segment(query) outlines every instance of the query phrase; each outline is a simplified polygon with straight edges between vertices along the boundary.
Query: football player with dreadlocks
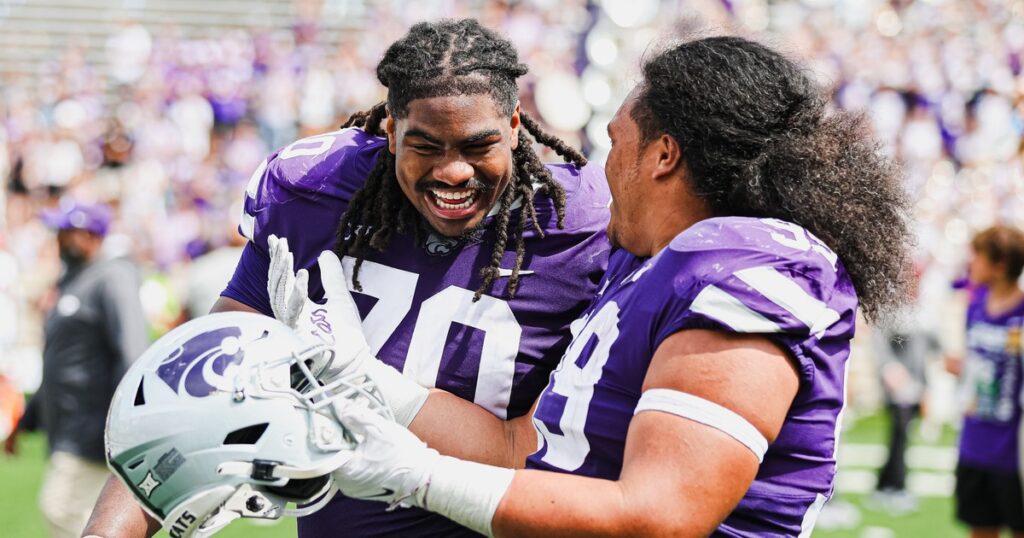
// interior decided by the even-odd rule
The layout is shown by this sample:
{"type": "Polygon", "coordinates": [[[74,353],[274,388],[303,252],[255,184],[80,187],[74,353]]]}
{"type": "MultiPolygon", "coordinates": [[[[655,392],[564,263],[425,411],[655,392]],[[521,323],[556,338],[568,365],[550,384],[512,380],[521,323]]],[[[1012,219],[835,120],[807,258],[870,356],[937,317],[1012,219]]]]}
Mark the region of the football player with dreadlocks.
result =
{"type": "MultiPolygon", "coordinates": [[[[569,325],[586,307],[606,266],[609,248],[606,233],[610,196],[602,169],[549,133],[519,107],[517,79],[527,72],[510,42],[471,19],[418,24],[389,48],[377,67],[379,81],[388,88],[387,101],[351,117],[340,131],[300,140],[271,155],[257,170],[247,189],[240,230],[250,240],[233,277],[214,310],[254,310],[294,324],[296,312],[287,301],[292,283],[274,278],[295,269],[315,300],[323,297],[317,255],[333,247],[350,278],[372,353],[423,387],[438,387],[475,403],[503,420],[527,414],[571,338],[569,325]],[[532,147],[535,142],[554,150],[566,164],[543,165],[532,147]]],[[[378,503],[338,497],[324,510],[299,520],[299,536],[457,536],[476,534],[439,516],[420,510],[387,511],[378,503]]],[[[133,501],[121,483],[108,483],[87,532],[105,536],[143,536],[158,529],[140,510],[127,510],[133,501]]],[[[426,398],[426,388],[412,392],[410,407],[398,416],[407,424],[426,398]]]]}

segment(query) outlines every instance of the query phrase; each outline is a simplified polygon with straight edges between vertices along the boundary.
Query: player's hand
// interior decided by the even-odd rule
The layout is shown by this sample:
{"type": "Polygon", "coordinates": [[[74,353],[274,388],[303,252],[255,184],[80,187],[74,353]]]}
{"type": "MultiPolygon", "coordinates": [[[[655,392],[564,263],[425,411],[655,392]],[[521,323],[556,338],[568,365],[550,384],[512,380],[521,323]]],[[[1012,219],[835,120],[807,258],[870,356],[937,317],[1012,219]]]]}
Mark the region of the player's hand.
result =
{"type": "Polygon", "coordinates": [[[397,506],[422,508],[442,515],[485,536],[493,536],[492,522],[501,500],[507,492],[516,473],[513,469],[501,468],[440,455],[404,427],[383,417],[362,405],[354,402],[335,410],[340,422],[355,438],[357,443],[349,458],[333,472],[334,484],[348,497],[387,502],[393,508],[397,506]]]}
{"type": "Polygon", "coordinates": [[[410,424],[427,398],[429,391],[403,375],[397,370],[377,359],[368,344],[362,331],[361,318],[349,290],[349,285],[339,260],[332,251],[323,251],[318,260],[326,301],[324,305],[308,302],[299,323],[299,330],[318,337],[332,344],[336,352],[335,360],[318,375],[325,383],[339,375],[354,376],[365,375],[372,379],[394,414],[395,420],[404,427],[410,424]]]}
{"type": "Polygon", "coordinates": [[[424,507],[426,489],[431,472],[441,457],[437,451],[430,448],[406,428],[385,418],[361,405],[353,403],[338,411],[341,424],[355,435],[358,442],[351,458],[333,473],[334,480],[340,491],[348,497],[386,502],[393,506],[413,506],[424,507]]]}
{"type": "Polygon", "coordinates": [[[267,289],[271,307],[274,317],[290,327],[295,328],[299,317],[306,302],[308,291],[308,272],[303,269],[294,274],[293,269],[293,256],[288,247],[287,238],[279,238],[275,235],[270,235],[268,239],[270,258],[267,289]]]}
{"type": "Polygon", "coordinates": [[[318,259],[325,291],[326,302],[320,305],[308,298],[308,273],[305,269],[293,273],[294,259],[289,249],[287,239],[271,235],[268,239],[271,260],[268,275],[268,295],[275,318],[296,330],[305,340],[317,343],[326,343],[334,349],[334,356],[330,364],[313,365],[314,372],[321,378],[331,378],[340,373],[349,373],[360,368],[359,361],[374,360],[362,331],[360,317],[345,283],[345,279],[338,257],[329,251],[324,251],[318,259]]]}
{"type": "Polygon", "coordinates": [[[323,251],[318,258],[322,284],[325,291],[325,304],[318,304],[307,298],[298,318],[296,329],[308,337],[331,345],[335,351],[335,358],[328,367],[318,374],[322,379],[328,380],[339,374],[364,374],[369,364],[378,361],[371,351],[363,333],[360,315],[348,289],[345,275],[338,257],[331,251],[323,251]]]}

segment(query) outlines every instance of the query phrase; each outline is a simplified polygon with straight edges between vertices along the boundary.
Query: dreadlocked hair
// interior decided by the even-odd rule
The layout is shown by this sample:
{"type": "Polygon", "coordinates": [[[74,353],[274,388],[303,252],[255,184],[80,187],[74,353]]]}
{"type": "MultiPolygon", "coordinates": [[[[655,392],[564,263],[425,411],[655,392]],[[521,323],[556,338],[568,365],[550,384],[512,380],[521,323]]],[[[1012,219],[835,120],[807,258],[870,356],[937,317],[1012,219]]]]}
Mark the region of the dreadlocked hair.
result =
{"type": "MultiPolygon", "coordinates": [[[[512,117],[518,102],[518,87],[516,79],[527,72],[512,43],[472,19],[415,24],[406,36],[392,44],[377,67],[378,80],[388,89],[387,101],[351,116],[342,127],[359,127],[370,135],[387,136],[381,124],[389,114],[396,119],[407,118],[409,102],[417,99],[446,96],[488,94],[505,117],[512,117]]],[[[518,147],[512,151],[513,177],[505,191],[499,194],[499,210],[495,218],[495,242],[488,266],[480,270],[481,283],[473,298],[478,301],[499,276],[502,257],[509,243],[510,227],[514,236],[515,261],[508,284],[508,297],[514,298],[525,253],[525,232],[529,221],[539,236],[544,236],[533,201],[536,188],[553,200],[559,229],[565,225],[565,190],[541,162],[526,132],[538,143],[549,148],[567,162],[581,168],[587,164],[586,158],[578,151],[547,132],[525,111],[520,111],[521,128],[518,134],[518,147]],[[522,211],[514,220],[510,209],[517,198],[522,198],[522,211]]],[[[339,257],[347,255],[355,258],[353,284],[356,290],[362,289],[358,279],[360,268],[370,249],[384,251],[394,233],[412,233],[417,244],[424,242],[422,218],[398,186],[394,156],[385,146],[379,152],[376,162],[363,187],[356,192],[338,226],[335,250],[339,257]]]]}
{"type": "Polygon", "coordinates": [[[909,297],[911,232],[908,201],[899,167],[881,154],[866,125],[864,117],[843,112],[828,112],[824,94],[799,65],[765,46],[739,37],[715,37],[683,42],[655,56],[643,65],[643,78],[631,116],[638,124],[644,141],[666,132],[680,144],[691,184],[716,214],[776,218],[801,225],[834,250],[850,275],[866,318],[870,321],[887,321],[909,297]]]}

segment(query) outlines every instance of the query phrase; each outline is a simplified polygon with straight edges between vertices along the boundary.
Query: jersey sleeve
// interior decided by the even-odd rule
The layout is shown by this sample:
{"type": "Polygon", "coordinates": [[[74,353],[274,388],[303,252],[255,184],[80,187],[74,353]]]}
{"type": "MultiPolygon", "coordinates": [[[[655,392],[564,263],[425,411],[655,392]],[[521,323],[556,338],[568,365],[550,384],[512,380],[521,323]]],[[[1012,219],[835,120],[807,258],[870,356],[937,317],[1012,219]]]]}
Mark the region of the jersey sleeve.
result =
{"type": "Polygon", "coordinates": [[[655,333],[655,348],[670,335],[685,329],[707,329],[738,333],[765,335],[789,350],[807,371],[814,371],[806,352],[815,342],[852,336],[856,305],[856,296],[845,271],[832,251],[800,227],[786,222],[765,219],[727,218],[705,221],[684,232],[672,242],[651,270],[656,281],[671,282],[671,292],[664,295],[669,303],[655,333]]]}
{"type": "Polygon", "coordinates": [[[244,248],[240,259],[230,280],[221,295],[249,306],[268,316],[273,315],[267,290],[267,283],[269,267],[269,258],[266,249],[259,250],[251,240],[244,248]]]}
{"type": "MultiPolygon", "coordinates": [[[[295,260],[295,270],[314,267],[318,255],[324,250],[333,248],[336,229],[342,215],[354,193],[361,187],[373,166],[378,152],[384,145],[384,139],[369,136],[359,129],[346,129],[339,131],[302,139],[274,153],[257,168],[247,186],[238,232],[249,240],[233,275],[222,295],[241,302],[266,314],[271,314],[266,286],[269,266],[268,239],[270,235],[287,238],[295,260]]],[[[310,290],[319,289],[318,271],[311,271],[310,290]]]]}

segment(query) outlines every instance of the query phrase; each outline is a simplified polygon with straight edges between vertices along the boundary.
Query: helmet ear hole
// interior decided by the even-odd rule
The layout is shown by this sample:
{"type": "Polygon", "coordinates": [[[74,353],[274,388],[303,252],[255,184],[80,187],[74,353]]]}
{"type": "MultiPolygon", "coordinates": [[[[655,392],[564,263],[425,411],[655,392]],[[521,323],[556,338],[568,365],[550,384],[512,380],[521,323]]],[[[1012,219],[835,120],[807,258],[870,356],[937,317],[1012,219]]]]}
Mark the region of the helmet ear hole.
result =
{"type": "Polygon", "coordinates": [[[270,423],[260,423],[235,430],[227,434],[222,444],[225,445],[255,445],[260,439],[268,427],[270,423]]]}
{"type": "Polygon", "coordinates": [[[144,382],[145,378],[143,377],[140,381],[135,395],[134,402],[134,406],[140,406],[145,404],[144,386],[144,382]]]}

